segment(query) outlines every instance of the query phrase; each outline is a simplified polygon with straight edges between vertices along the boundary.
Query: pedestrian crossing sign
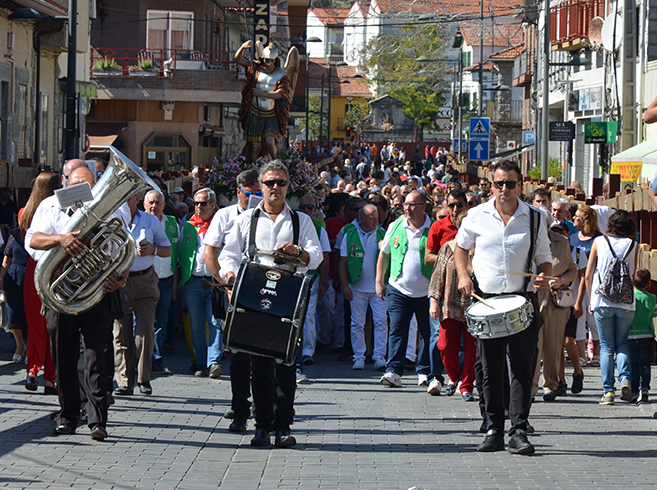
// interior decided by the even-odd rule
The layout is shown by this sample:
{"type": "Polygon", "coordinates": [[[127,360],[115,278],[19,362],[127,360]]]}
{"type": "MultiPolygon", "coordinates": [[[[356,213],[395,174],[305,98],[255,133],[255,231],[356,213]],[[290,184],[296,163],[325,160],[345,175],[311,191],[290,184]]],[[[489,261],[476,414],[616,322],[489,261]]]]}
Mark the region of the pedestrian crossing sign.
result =
{"type": "Polygon", "coordinates": [[[490,135],[490,118],[484,117],[474,117],[470,119],[470,139],[489,139],[490,135]]]}

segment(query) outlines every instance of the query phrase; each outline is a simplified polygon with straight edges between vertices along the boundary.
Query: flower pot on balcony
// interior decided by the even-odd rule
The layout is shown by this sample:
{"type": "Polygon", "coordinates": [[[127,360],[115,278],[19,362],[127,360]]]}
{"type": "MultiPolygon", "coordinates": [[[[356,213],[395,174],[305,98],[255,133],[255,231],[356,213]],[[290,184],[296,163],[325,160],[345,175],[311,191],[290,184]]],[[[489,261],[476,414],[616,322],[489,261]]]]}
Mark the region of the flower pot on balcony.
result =
{"type": "Polygon", "coordinates": [[[141,77],[156,77],[158,74],[157,70],[151,70],[133,69],[129,69],[129,74],[130,76],[141,77]]]}
{"type": "Polygon", "coordinates": [[[112,69],[102,70],[104,69],[92,69],[92,75],[95,76],[121,76],[122,74],[122,70],[112,69]]]}

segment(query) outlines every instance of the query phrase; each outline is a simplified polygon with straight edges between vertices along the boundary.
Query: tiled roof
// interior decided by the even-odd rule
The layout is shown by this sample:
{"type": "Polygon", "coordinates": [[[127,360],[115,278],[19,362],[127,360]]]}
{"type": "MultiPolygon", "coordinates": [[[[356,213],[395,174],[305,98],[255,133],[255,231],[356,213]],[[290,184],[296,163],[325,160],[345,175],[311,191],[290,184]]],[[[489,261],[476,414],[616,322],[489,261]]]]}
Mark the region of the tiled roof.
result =
{"type": "MultiPolygon", "coordinates": [[[[463,68],[463,71],[474,71],[479,69],[479,63],[463,68]]],[[[483,66],[483,70],[485,70],[489,71],[493,69],[493,63],[491,62],[484,62],[483,66]]]]}
{"type": "Polygon", "coordinates": [[[523,45],[512,47],[492,54],[487,58],[497,60],[512,60],[518,57],[525,49],[525,44],[521,44],[523,45]]]}
{"type": "MultiPolygon", "coordinates": [[[[373,94],[370,90],[366,81],[364,78],[355,78],[358,73],[357,67],[349,66],[331,66],[331,73],[332,95],[346,97],[350,96],[355,97],[359,97],[372,98],[373,94]]],[[[324,89],[328,91],[328,66],[325,58],[309,58],[309,88],[317,90],[321,90],[322,86],[322,75],[324,75],[324,89]]]]}
{"type": "MultiPolygon", "coordinates": [[[[397,14],[405,12],[416,15],[428,14],[441,15],[448,15],[465,14],[479,16],[480,10],[480,2],[465,2],[462,0],[373,0],[379,8],[382,13],[393,14],[397,14]]],[[[522,3],[517,0],[493,0],[486,3],[484,15],[502,16],[511,15],[518,11],[522,3]]]]}
{"type": "Polygon", "coordinates": [[[335,26],[340,25],[341,27],[351,8],[327,8],[311,7],[310,10],[324,25],[335,26]]]}
{"type": "MultiPolygon", "coordinates": [[[[521,24],[493,24],[494,37],[491,33],[491,24],[484,22],[484,28],[483,45],[504,49],[522,44],[524,40],[524,32],[521,24]]],[[[466,43],[471,46],[478,46],[479,42],[480,28],[479,24],[459,24],[460,28],[466,43]]]]}

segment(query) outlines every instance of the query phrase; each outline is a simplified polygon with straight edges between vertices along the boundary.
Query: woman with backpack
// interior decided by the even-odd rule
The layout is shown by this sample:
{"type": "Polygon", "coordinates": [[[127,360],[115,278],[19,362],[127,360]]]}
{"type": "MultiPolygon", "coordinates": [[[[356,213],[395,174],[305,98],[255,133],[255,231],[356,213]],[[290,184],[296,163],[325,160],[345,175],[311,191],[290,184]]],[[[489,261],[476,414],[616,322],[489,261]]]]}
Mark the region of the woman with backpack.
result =
{"type": "Polygon", "coordinates": [[[615,353],[619,381],[621,385],[621,400],[631,401],[631,371],[629,359],[628,336],[634,318],[635,302],[632,279],[635,270],[638,248],[635,241],[636,225],[629,212],[619,209],[609,219],[607,233],[595,239],[591,251],[585,277],[587,289],[590,295],[590,309],[594,315],[600,337],[601,355],[601,373],[603,385],[603,394],[600,404],[613,405],[615,396],[614,357],[615,353]]]}

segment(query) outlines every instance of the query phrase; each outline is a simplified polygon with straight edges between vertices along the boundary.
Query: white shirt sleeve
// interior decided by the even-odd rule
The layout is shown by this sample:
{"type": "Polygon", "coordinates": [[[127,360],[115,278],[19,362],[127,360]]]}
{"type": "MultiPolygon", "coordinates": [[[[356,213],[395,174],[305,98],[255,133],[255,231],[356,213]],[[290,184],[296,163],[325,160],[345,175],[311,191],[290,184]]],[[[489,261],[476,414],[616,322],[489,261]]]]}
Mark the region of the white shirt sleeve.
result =
{"type": "Polygon", "coordinates": [[[346,235],[345,235],[342,240],[339,248],[341,257],[346,257],[348,256],[348,252],[347,248],[348,248],[346,235]]]}
{"type": "Polygon", "coordinates": [[[226,238],[225,244],[219,257],[220,268],[225,272],[230,272],[237,274],[240,265],[244,256],[244,252],[248,235],[248,227],[250,224],[250,218],[253,211],[249,210],[241,214],[237,221],[226,238]]]}
{"type": "Polygon", "coordinates": [[[330,243],[327,232],[324,228],[321,228],[320,239],[321,246],[322,250],[322,252],[326,253],[330,253],[331,251],[330,243]]]}
{"type": "Polygon", "coordinates": [[[390,239],[392,232],[392,230],[395,226],[395,222],[394,222],[390,224],[382,241],[380,244],[380,252],[390,255],[391,251],[390,243],[390,239]]]}
{"type": "Polygon", "coordinates": [[[317,269],[323,259],[323,255],[320,240],[318,236],[313,222],[310,217],[309,217],[303,213],[298,213],[300,224],[299,236],[300,246],[309,253],[309,261],[307,266],[308,270],[312,270],[317,269]]]}

